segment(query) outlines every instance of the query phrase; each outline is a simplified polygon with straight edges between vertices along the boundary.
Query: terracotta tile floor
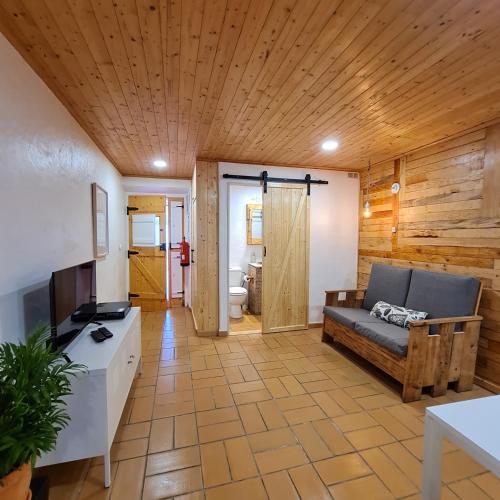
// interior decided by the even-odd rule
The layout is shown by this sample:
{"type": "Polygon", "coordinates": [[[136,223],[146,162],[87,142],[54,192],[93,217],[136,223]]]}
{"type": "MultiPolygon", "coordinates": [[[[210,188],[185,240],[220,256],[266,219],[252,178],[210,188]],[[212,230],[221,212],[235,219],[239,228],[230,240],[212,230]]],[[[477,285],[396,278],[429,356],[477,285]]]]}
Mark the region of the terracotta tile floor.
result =
{"type": "Polygon", "coordinates": [[[256,333],[261,333],[262,327],[261,320],[261,316],[252,314],[248,311],[245,311],[241,319],[230,318],[230,325],[229,329],[231,334],[236,334],[249,332],[256,333]]]}
{"type": "MultiPolygon", "coordinates": [[[[443,397],[403,405],[396,389],[378,372],[321,342],[321,329],[263,336],[259,334],[221,338],[199,338],[194,333],[189,312],[184,309],[175,309],[165,313],[143,313],[143,373],[134,383],[113,446],[112,488],[103,489],[102,459],[98,458],[41,469],[51,477],[51,500],[104,499],[147,500],[169,498],[220,500],[295,499],[362,499],[419,498],[422,467],[423,416],[426,406],[489,395],[480,388],[460,395],[451,390],[443,397]]],[[[444,447],[442,499],[467,499],[500,498],[500,482],[459,449],[448,443],[444,447]]]]}

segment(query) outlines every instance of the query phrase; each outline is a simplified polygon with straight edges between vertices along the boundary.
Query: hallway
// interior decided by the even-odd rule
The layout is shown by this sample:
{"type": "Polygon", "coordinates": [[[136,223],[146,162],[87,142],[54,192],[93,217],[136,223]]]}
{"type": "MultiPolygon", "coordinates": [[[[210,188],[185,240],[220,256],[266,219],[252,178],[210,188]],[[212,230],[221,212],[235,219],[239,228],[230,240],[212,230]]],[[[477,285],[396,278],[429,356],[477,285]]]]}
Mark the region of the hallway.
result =
{"type": "MultiPolygon", "coordinates": [[[[418,498],[421,473],[423,418],[426,404],[436,404],[489,395],[480,387],[460,395],[451,390],[443,397],[402,405],[398,394],[382,383],[380,377],[366,371],[330,346],[321,342],[321,329],[268,335],[253,334],[218,338],[199,338],[194,331],[189,310],[177,307],[166,312],[142,313],[143,373],[135,382],[123,414],[112,451],[112,486],[108,492],[102,486],[102,460],[81,461],[47,468],[51,482],[51,500],[86,499],[156,499],[173,497],[193,500],[246,499],[309,499],[418,498]]],[[[460,450],[447,443],[444,448],[443,498],[481,499],[492,498],[500,489],[500,482],[460,450]]]]}

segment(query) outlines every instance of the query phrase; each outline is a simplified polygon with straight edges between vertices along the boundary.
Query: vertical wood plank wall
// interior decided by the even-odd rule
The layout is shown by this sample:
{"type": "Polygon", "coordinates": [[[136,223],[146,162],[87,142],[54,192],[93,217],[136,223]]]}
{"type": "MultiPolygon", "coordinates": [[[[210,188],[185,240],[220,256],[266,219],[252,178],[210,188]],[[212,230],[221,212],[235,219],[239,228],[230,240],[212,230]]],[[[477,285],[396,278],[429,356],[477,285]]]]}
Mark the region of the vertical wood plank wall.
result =
{"type": "MultiPolygon", "coordinates": [[[[492,187],[485,177],[485,163],[488,167],[486,178],[499,178],[488,171],[493,168],[498,174],[500,154],[494,145],[498,144],[498,126],[474,132],[421,149],[404,157],[372,167],[370,174],[370,203],[372,207],[372,218],[360,220],[358,286],[367,286],[372,263],[379,262],[400,266],[475,276],[481,279],[485,288],[479,312],[483,319],[476,371],[476,382],[496,391],[500,391],[500,213],[492,210],[491,196],[499,197],[499,186],[492,187]],[[394,196],[391,192],[391,184],[398,181],[401,185],[400,192],[394,196]],[[398,228],[397,233],[392,232],[393,225],[398,228]]],[[[362,196],[360,203],[365,201],[368,178],[366,168],[361,175],[362,196]]]]}
{"type": "Polygon", "coordinates": [[[198,334],[205,335],[217,335],[219,323],[218,318],[219,301],[218,278],[218,162],[197,161],[193,179],[193,201],[191,217],[193,221],[192,246],[194,250],[194,264],[192,264],[192,307],[195,324],[198,334]]]}

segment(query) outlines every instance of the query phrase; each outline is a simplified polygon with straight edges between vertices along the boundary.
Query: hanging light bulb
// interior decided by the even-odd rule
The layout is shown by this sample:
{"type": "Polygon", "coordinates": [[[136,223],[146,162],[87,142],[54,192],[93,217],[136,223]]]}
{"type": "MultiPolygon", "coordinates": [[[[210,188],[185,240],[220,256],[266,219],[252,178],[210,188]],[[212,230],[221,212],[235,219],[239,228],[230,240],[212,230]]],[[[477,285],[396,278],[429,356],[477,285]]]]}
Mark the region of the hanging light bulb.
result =
{"type": "Polygon", "coordinates": [[[369,200],[370,177],[370,169],[371,165],[369,160],[368,167],[367,190],[366,199],[364,206],[363,214],[364,218],[370,218],[372,214],[370,205],[369,200]]]}
{"type": "Polygon", "coordinates": [[[367,200],[366,202],[365,200],[363,214],[364,218],[368,218],[371,217],[371,210],[369,201],[367,200]]]}

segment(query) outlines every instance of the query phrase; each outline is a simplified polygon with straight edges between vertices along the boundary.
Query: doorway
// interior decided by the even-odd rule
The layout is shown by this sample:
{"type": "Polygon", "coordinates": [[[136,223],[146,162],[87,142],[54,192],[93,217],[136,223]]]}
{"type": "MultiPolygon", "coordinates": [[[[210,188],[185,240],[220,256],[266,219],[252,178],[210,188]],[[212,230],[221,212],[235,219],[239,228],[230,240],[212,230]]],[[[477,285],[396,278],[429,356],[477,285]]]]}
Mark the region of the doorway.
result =
{"type": "Polygon", "coordinates": [[[229,334],[261,333],[262,329],[261,317],[262,303],[262,187],[258,185],[240,184],[229,184],[228,199],[228,246],[229,252],[228,281],[229,285],[228,298],[229,334]]]}
{"type": "Polygon", "coordinates": [[[161,311],[167,309],[166,275],[166,197],[153,195],[130,195],[128,199],[129,229],[129,296],[133,306],[140,306],[143,311],[161,311]]]}
{"type": "Polygon", "coordinates": [[[167,295],[169,298],[170,307],[181,306],[185,305],[184,293],[185,287],[185,280],[183,267],[181,265],[181,244],[185,236],[184,217],[184,198],[168,198],[167,200],[167,208],[168,220],[167,224],[168,232],[168,256],[167,265],[168,269],[167,276],[168,281],[167,286],[167,295]]]}

